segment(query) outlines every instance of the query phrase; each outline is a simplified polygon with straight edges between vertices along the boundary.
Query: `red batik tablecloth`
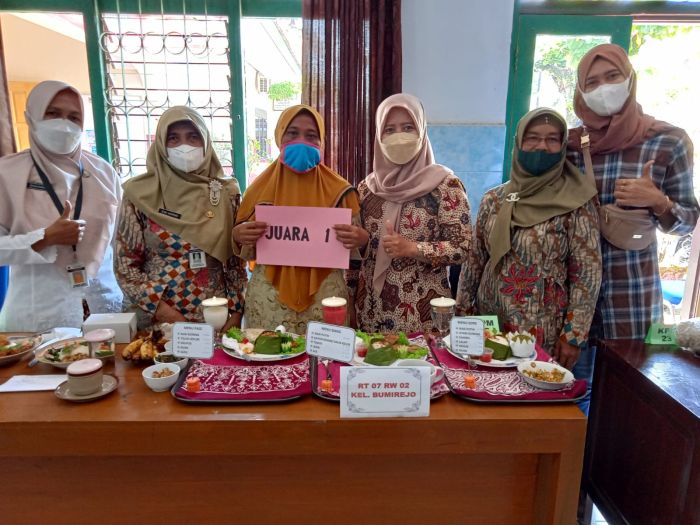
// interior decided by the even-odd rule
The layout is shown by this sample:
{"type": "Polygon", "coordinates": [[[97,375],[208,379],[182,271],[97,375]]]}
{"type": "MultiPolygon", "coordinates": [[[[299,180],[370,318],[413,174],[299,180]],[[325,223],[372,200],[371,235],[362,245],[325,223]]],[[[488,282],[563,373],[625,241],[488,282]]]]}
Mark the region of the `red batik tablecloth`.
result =
{"type": "Polygon", "coordinates": [[[305,354],[285,360],[272,362],[253,362],[236,359],[228,355],[220,348],[216,348],[212,359],[194,360],[173,389],[173,394],[176,399],[189,402],[254,402],[291,400],[311,393],[311,387],[308,356],[305,354]],[[201,390],[195,393],[185,390],[186,378],[198,376],[201,383],[201,390]]]}
{"type": "MultiPolygon", "coordinates": [[[[470,367],[468,363],[454,356],[446,348],[438,348],[431,340],[431,350],[445,373],[445,377],[453,394],[470,400],[494,402],[572,402],[582,397],[586,390],[586,380],[576,380],[561,390],[547,391],[536,388],[528,383],[521,377],[516,368],[490,368],[483,366],[470,367]],[[476,389],[465,388],[464,379],[467,374],[475,376],[476,389]]],[[[552,361],[551,357],[542,349],[537,347],[536,361],[552,361]]]]}

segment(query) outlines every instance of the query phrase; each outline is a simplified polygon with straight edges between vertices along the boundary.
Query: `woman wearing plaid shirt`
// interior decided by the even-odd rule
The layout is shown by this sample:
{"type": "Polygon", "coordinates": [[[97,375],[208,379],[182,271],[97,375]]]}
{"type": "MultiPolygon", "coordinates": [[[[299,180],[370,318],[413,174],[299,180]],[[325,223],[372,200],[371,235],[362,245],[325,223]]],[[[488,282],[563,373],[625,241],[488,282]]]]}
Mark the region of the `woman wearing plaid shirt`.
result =
{"type": "MultiPolygon", "coordinates": [[[[583,57],[578,67],[578,81],[574,101],[575,110],[589,134],[593,168],[601,205],[613,203],[623,207],[647,208],[662,232],[683,235],[693,231],[700,212],[693,190],[693,145],[684,130],[644,114],[636,99],[636,75],[624,49],[612,44],[604,44],[594,48],[583,57]]],[[[596,339],[644,339],[652,322],[662,322],[662,296],[656,240],[642,250],[623,250],[602,239],[603,277],[596,311],[590,332],[591,347],[583,352],[577,365],[579,375],[592,375],[596,339]]],[[[583,171],[585,167],[581,147],[582,127],[570,130],[569,159],[583,171]]]]}

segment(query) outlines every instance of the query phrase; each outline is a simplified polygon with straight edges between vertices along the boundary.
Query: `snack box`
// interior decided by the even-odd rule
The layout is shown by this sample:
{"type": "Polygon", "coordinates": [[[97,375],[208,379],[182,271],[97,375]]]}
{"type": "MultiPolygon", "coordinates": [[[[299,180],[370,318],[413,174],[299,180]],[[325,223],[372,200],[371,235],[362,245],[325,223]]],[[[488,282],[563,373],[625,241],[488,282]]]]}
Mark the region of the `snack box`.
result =
{"type": "Polygon", "coordinates": [[[132,312],[130,313],[91,314],[84,322],[82,327],[83,333],[102,328],[109,328],[115,331],[115,343],[120,344],[125,344],[131,342],[135,335],[137,330],[137,325],[136,314],[132,312]]]}

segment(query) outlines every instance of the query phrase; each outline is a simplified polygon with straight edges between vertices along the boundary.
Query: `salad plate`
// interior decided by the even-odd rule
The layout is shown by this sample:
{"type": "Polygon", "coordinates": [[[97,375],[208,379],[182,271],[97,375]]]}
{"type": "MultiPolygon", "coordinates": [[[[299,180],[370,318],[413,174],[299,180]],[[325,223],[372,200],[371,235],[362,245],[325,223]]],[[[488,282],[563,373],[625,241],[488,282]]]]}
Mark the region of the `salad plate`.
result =
{"type": "MultiPolygon", "coordinates": [[[[480,360],[478,356],[471,357],[471,361],[476,365],[480,367],[493,368],[515,368],[520,364],[535,359],[537,353],[535,348],[530,355],[523,357],[519,357],[511,356],[504,360],[499,360],[493,359],[489,362],[484,362],[480,360]]],[[[466,362],[470,362],[469,357],[453,352],[450,347],[450,339],[449,335],[443,338],[447,351],[456,358],[466,362]]]]}
{"type": "MultiPolygon", "coordinates": [[[[57,341],[53,341],[45,344],[39,347],[36,352],[36,360],[40,363],[48,364],[61,369],[66,369],[73,362],[90,357],[90,352],[89,343],[81,337],[74,337],[57,341]]],[[[95,358],[105,360],[113,358],[114,354],[108,343],[102,343],[95,358]]]]}
{"type": "Polygon", "coordinates": [[[389,366],[402,359],[414,359],[427,360],[429,350],[422,339],[423,344],[416,344],[417,340],[411,340],[402,332],[395,334],[367,333],[357,330],[355,344],[355,354],[350,364],[356,366],[389,366]]]}
{"type": "Polygon", "coordinates": [[[29,335],[25,333],[5,333],[0,336],[0,366],[8,365],[16,362],[36,348],[43,340],[42,335],[29,335]]]}
{"type": "Polygon", "coordinates": [[[233,358],[256,362],[271,362],[284,360],[296,357],[305,352],[305,337],[295,334],[284,332],[249,328],[243,329],[231,328],[222,337],[222,346],[225,353],[233,358]]]}

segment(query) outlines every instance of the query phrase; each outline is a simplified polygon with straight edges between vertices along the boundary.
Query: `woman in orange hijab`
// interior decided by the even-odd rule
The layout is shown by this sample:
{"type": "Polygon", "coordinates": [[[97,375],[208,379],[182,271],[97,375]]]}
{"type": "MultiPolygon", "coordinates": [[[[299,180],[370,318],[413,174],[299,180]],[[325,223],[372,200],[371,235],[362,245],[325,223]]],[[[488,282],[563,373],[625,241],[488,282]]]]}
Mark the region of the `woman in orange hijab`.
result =
{"type": "MultiPolygon", "coordinates": [[[[329,207],[351,208],[354,225],[336,225],[336,235],[346,248],[353,249],[365,247],[368,239],[368,233],[359,226],[359,204],[356,191],[345,179],[321,163],[325,131],[323,120],[318,112],[306,105],[296,105],[285,110],[281,115],[275,131],[275,140],[282,153],[251,185],[244,194],[233,231],[234,251],[246,260],[255,260],[255,244],[268,228],[266,223],[255,220],[255,205],[262,204],[281,206],[329,207]]],[[[332,296],[348,298],[343,272],[339,270],[288,266],[256,265],[247,289],[245,317],[247,326],[271,329],[282,324],[289,332],[305,334],[307,321],[322,320],[321,299],[332,296]]]]}

